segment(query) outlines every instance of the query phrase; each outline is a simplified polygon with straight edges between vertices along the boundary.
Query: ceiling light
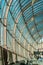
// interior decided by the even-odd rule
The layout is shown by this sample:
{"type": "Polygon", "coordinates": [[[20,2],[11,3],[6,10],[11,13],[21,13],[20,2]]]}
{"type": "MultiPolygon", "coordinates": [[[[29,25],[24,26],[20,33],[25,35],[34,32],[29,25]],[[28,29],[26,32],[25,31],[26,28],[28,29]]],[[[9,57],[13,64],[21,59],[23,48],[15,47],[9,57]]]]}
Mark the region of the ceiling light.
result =
{"type": "Polygon", "coordinates": [[[35,1],[36,0],[32,0],[32,6],[33,4],[35,1]]]}
{"type": "Polygon", "coordinates": [[[34,31],[34,28],[32,28],[32,31],[34,31]]]}
{"type": "Polygon", "coordinates": [[[34,19],[34,17],[32,17],[31,20],[32,22],[34,19]]]}

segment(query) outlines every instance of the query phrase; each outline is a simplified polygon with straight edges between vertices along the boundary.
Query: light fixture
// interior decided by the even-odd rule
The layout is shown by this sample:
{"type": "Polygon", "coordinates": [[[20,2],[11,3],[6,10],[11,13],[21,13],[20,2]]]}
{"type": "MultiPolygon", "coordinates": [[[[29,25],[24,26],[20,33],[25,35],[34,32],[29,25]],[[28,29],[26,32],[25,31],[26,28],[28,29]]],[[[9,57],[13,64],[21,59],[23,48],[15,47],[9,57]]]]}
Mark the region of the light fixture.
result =
{"type": "Polygon", "coordinates": [[[32,31],[34,31],[34,27],[33,26],[32,31]]]}
{"type": "Polygon", "coordinates": [[[32,0],[32,6],[34,4],[35,0],[32,0]]]}
{"type": "Polygon", "coordinates": [[[32,22],[34,19],[34,17],[32,17],[31,20],[32,22]]]}

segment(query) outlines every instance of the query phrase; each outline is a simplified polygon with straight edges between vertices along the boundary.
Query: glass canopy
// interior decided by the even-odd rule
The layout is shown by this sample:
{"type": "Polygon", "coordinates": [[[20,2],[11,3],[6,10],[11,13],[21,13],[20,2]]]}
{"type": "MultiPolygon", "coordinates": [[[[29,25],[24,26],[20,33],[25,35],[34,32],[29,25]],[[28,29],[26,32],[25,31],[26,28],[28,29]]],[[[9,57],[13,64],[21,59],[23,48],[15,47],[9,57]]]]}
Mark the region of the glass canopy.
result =
{"type": "Polygon", "coordinates": [[[5,16],[4,18],[6,10],[6,9],[8,5],[9,9],[7,19],[7,43],[12,41],[12,37],[14,37],[18,42],[19,40],[20,44],[23,44],[25,39],[27,41],[25,42],[30,44],[37,43],[42,43],[38,41],[42,40],[42,42],[43,42],[42,38],[43,40],[43,0],[12,0],[11,5],[10,3],[10,8],[8,4],[10,0],[0,0],[1,4],[0,8],[0,12],[1,24],[2,22],[4,26],[4,22],[5,16]],[[16,23],[16,30],[14,34],[14,27],[16,23]],[[12,35],[12,33],[13,33],[13,34],[12,35]]]}

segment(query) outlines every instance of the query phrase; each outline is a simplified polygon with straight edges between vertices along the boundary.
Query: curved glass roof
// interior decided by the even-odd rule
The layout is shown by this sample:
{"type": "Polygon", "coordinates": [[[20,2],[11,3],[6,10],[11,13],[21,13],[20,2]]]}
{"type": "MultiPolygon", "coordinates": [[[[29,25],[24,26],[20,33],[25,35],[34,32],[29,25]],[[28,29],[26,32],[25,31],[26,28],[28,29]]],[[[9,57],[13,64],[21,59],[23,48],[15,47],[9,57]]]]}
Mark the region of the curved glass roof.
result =
{"type": "MultiPolygon", "coordinates": [[[[1,0],[1,8],[0,9],[1,13],[0,13],[1,14],[0,16],[2,20],[2,22],[4,24],[4,19],[6,18],[4,16],[5,16],[6,8],[7,8],[7,5],[9,7],[8,16],[7,16],[7,31],[8,33],[7,33],[7,37],[11,38],[9,40],[11,40],[12,39],[11,35],[12,36],[15,37],[16,40],[23,44],[25,39],[26,40],[26,43],[34,44],[33,43],[40,43],[40,40],[42,40],[42,42],[43,42],[42,38],[43,39],[43,0],[12,0],[12,2],[11,2],[10,7],[9,7],[9,2],[10,0],[1,0]],[[16,23],[16,31],[15,31],[16,33],[13,32],[13,35],[12,32],[14,30],[14,27],[16,23]],[[9,33],[11,36],[9,36],[9,33]],[[3,15],[3,16],[2,15],[3,15]]],[[[7,38],[7,40],[9,39],[7,38]]],[[[11,42],[11,41],[10,42],[11,42]]]]}

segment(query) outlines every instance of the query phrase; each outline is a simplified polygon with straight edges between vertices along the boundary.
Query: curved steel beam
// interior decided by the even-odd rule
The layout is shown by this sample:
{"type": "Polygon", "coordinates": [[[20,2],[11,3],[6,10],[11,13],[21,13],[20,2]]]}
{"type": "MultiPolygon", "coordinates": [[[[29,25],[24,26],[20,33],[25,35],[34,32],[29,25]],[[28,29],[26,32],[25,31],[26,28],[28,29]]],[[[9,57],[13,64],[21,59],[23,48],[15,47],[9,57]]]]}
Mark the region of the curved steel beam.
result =
{"type": "MultiPolygon", "coordinates": [[[[9,1],[9,7],[7,4],[6,9],[6,10],[4,18],[4,25],[6,26],[7,24],[7,18],[9,10],[12,0],[9,1]]],[[[4,28],[4,47],[6,48],[7,43],[6,42],[6,27],[5,27],[4,28]]]]}

